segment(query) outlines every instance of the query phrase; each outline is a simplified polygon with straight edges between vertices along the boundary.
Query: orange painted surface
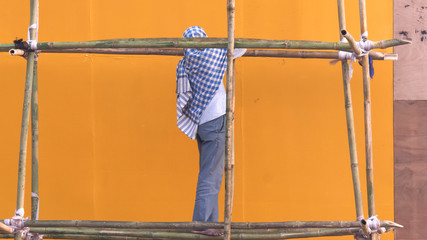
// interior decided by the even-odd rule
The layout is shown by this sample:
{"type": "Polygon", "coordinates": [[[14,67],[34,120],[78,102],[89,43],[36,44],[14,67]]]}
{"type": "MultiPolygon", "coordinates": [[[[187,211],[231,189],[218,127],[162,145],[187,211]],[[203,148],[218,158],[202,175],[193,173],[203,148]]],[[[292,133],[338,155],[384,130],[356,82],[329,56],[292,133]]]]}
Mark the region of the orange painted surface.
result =
{"type": "MultiPolygon", "coordinates": [[[[75,54],[42,54],[39,58],[40,166],[40,219],[80,219],[146,221],[191,221],[199,163],[196,142],[189,139],[176,128],[175,71],[179,57],[75,54]]],[[[298,59],[241,58],[236,61],[236,170],[233,221],[350,220],[355,220],[355,213],[347,138],[341,70],[340,65],[330,66],[328,60],[298,59]]],[[[212,0],[200,1],[77,0],[69,1],[40,0],[39,41],[77,41],[134,37],[180,37],[186,28],[193,25],[202,26],[210,37],[226,37],[226,3],[212,0]]],[[[236,37],[252,38],[338,41],[338,19],[335,2],[312,0],[299,1],[281,0],[264,1],[255,0],[236,2],[236,37]]],[[[0,218],[10,218],[15,210],[20,128],[25,72],[25,60],[0,52],[0,131],[1,175],[4,182],[1,200],[0,218]]],[[[372,82],[372,115],[376,205],[379,218],[393,220],[393,109],[392,62],[376,61],[375,76],[372,82]]],[[[9,43],[17,37],[25,37],[29,21],[29,1],[4,1],[0,1],[0,43],[9,43]],[[19,11],[12,11],[17,5],[22,5],[19,11]]],[[[352,83],[358,152],[365,211],[367,216],[366,188],[364,155],[363,104],[361,69],[356,62],[352,83]]],[[[368,1],[368,26],[370,40],[392,39],[392,1],[368,1]]],[[[347,29],[356,39],[360,32],[357,1],[346,1],[347,29]]],[[[30,214],[30,162],[28,168],[25,211],[30,214]]],[[[223,192],[220,193],[220,220],[223,216],[223,192]]],[[[389,233],[384,239],[393,239],[389,233]]]]}

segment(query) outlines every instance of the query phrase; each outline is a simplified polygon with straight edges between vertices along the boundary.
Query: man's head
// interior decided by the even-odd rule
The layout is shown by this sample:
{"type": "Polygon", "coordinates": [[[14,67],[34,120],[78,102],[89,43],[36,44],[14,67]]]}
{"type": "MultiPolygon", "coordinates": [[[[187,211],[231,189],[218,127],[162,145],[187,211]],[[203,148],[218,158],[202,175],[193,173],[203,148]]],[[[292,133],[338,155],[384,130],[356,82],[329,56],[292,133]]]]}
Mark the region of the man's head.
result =
{"type": "Polygon", "coordinates": [[[183,35],[184,38],[195,37],[207,37],[207,35],[201,27],[197,26],[193,26],[186,29],[183,35]]]}

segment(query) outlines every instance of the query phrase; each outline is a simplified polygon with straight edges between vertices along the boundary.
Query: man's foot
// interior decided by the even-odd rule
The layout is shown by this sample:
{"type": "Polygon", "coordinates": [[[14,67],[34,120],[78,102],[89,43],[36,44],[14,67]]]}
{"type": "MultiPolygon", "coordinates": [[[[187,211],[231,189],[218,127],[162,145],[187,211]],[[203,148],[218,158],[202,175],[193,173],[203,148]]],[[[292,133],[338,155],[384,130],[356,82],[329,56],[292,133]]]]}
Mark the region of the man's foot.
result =
{"type": "Polygon", "coordinates": [[[210,236],[220,236],[224,234],[219,230],[215,229],[205,229],[207,230],[202,230],[200,231],[196,230],[190,231],[193,233],[205,235],[210,236]]]}

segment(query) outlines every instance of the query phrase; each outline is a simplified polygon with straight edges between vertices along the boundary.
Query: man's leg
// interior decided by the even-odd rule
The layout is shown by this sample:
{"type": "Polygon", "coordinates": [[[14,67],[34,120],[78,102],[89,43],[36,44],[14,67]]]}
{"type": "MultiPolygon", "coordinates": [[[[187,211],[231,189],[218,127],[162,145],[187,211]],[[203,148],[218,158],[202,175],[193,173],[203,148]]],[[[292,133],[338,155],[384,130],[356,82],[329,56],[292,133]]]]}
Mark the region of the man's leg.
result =
{"type": "MultiPolygon", "coordinates": [[[[193,216],[193,221],[218,221],[218,195],[220,188],[224,169],[225,149],[225,116],[220,117],[199,126],[197,137],[199,152],[199,173],[195,206],[193,216]]],[[[210,235],[221,235],[220,231],[212,229],[206,229],[208,230],[196,231],[193,232],[210,235]]]]}

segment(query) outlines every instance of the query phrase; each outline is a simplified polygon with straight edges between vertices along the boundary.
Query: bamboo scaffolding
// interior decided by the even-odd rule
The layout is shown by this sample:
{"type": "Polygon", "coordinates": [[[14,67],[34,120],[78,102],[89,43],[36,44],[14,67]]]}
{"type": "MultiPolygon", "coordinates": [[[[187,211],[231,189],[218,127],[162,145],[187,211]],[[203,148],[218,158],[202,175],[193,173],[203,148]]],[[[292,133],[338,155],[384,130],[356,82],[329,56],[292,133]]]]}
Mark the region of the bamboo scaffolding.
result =
{"type": "Polygon", "coordinates": [[[39,149],[38,147],[39,143],[39,137],[38,114],[38,79],[37,75],[38,63],[36,58],[34,62],[33,82],[31,104],[31,112],[32,134],[32,183],[31,206],[31,220],[38,220],[39,210],[39,199],[38,195],[39,193],[39,163],[38,165],[39,149]]]}
{"type": "MultiPolygon", "coordinates": [[[[37,50],[44,50],[84,48],[227,48],[227,39],[223,38],[146,38],[142,39],[119,39],[103,40],[76,42],[37,42],[37,50]]],[[[235,40],[234,48],[253,48],[276,49],[300,49],[323,50],[332,50],[351,51],[352,49],[348,43],[338,42],[307,41],[299,40],[276,40],[254,39],[247,39],[239,38],[235,40]]],[[[410,41],[397,39],[390,39],[374,42],[374,49],[382,48],[382,49],[411,43],[410,41]]],[[[15,47],[14,44],[0,44],[0,52],[6,52],[15,47]]]]}
{"type": "MultiPolygon", "coordinates": [[[[32,228],[35,227],[80,227],[103,228],[117,228],[140,229],[182,229],[205,228],[213,228],[218,229],[223,228],[224,223],[220,222],[135,222],[113,221],[99,221],[77,220],[36,220],[38,221],[29,220],[24,222],[24,226],[32,228]]],[[[289,222],[231,222],[231,229],[262,229],[285,228],[355,228],[360,227],[360,221],[293,221],[289,222]]],[[[399,228],[403,226],[391,221],[380,221],[380,227],[391,228],[395,227],[399,228]]]]}
{"type": "MultiPolygon", "coordinates": [[[[149,55],[172,56],[183,56],[184,54],[183,49],[161,49],[139,48],[86,48],[82,49],[78,48],[76,49],[68,49],[46,50],[41,50],[40,53],[81,53],[104,54],[112,54],[135,55],[149,55]]],[[[338,52],[302,51],[269,50],[248,50],[242,57],[261,57],[284,58],[304,58],[327,59],[339,59],[338,52]]],[[[384,53],[372,51],[370,51],[369,54],[374,60],[397,60],[397,54],[384,53]]],[[[12,49],[8,52],[13,51],[11,55],[19,55],[21,54],[14,54],[16,49],[12,49]]]]}
{"type": "Polygon", "coordinates": [[[234,51],[235,15],[235,0],[227,0],[227,11],[228,33],[227,58],[226,97],[226,120],[225,143],[225,198],[224,221],[224,240],[230,240],[231,236],[232,209],[233,191],[233,185],[234,159],[233,153],[234,147],[232,139],[234,128],[234,82],[234,60],[233,62],[234,51]]]}
{"type": "MultiPolygon", "coordinates": [[[[37,49],[42,52],[59,53],[139,54],[144,55],[183,55],[182,49],[161,49],[165,48],[228,48],[227,76],[226,153],[225,174],[226,180],[225,215],[223,223],[215,222],[164,223],[142,222],[73,221],[28,221],[23,224],[31,228],[31,232],[35,233],[46,234],[44,238],[91,239],[198,239],[283,239],[312,237],[352,235],[360,231],[360,221],[344,222],[331,222],[327,221],[315,222],[238,223],[231,223],[234,181],[234,134],[233,130],[234,98],[235,85],[234,80],[234,66],[233,55],[234,47],[243,48],[335,50],[361,52],[356,46],[354,39],[347,36],[349,43],[333,42],[281,40],[245,39],[234,39],[234,14],[235,4],[234,0],[227,0],[228,24],[228,38],[190,38],[186,39],[180,38],[119,39],[79,42],[43,42],[37,44],[37,49]],[[224,228],[224,237],[218,236],[206,236],[185,232],[195,228],[224,228]]],[[[37,64],[34,51],[29,51],[27,62],[27,71],[22,122],[18,185],[17,210],[23,208],[25,180],[25,168],[29,114],[29,99],[31,94],[33,155],[32,192],[38,195],[38,114],[37,85],[37,64]]],[[[351,91],[348,76],[348,64],[344,61],[342,65],[348,134],[357,215],[358,219],[363,216],[354,132],[354,125],[351,101],[351,91]]],[[[365,129],[370,135],[366,138],[370,143],[370,166],[367,152],[367,168],[369,216],[375,215],[375,210],[373,194],[373,186],[370,111],[369,68],[367,72],[367,56],[363,56],[363,63],[365,102],[365,129]]],[[[338,59],[338,52],[250,50],[244,55],[250,57],[319,58],[338,59]]],[[[405,40],[392,39],[379,41],[374,43],[374,48],[385,48],[411,43],[405,40]]],[[[366,15],[366,4],[364,0],[359,0],[360,5],[362,33],[367,32],[366,15]]],[[[338,0],[340,29],[345,29],[345,19],[343,0],[338,0]]],[[[382,60],[397,59],[397,55],[378,53],[371,51],[372,58],[382,60]]],[[[31,10],[30,25],[35,23],[38,0],[31,0],[31,10]]],[[[32,219],[38,219],[38,197],[32,197],[32,219]]],[[[390,221],[381,221],[381,226],[389,229],[402,226],[390,221]]],[[[12,44],[0,44],[0,52],[7,51],[15,46],[12,44]]],[[[0,238],[20,238],[20,234],[0,234],[0,238]]],[[[34,40],[37,30],[30,28],[30,39],[34,40]]],[[[0,223],[0,229],[10,232],[10,228],[0,223]]]]}
{"type": "MultiPolygon", "coordinates": [[[[353,112],[350,81],[349,72],[349,66],[347,61],[342,61],[342,71],[344,92],[344,96],[346,115],[349,148],[350,156],[352,177],[354,193],[357,220],[361,220],[364,218],[363,209],[363,205],[358,164],[357,153],[353,112]]],[[[344,0],[337,0],[338,5],[339,25],[339,29],[346,29],[345,10],[344,0]]],[[[347,34],[340,31],[340,40],[347,34]]],[[[353,46],[353,44],[349,41],[350,45],[353,46]]]]}

